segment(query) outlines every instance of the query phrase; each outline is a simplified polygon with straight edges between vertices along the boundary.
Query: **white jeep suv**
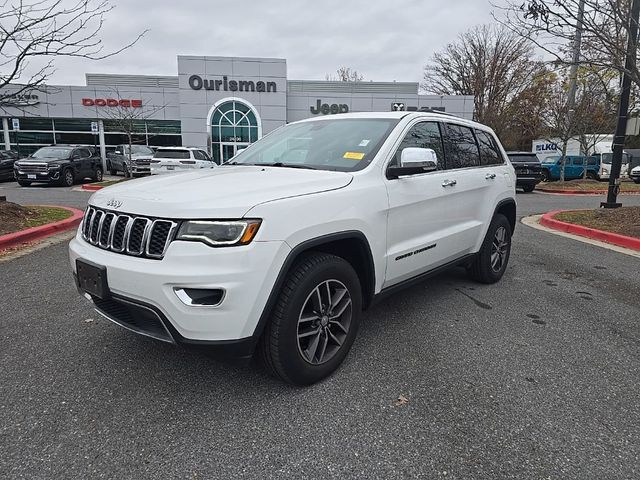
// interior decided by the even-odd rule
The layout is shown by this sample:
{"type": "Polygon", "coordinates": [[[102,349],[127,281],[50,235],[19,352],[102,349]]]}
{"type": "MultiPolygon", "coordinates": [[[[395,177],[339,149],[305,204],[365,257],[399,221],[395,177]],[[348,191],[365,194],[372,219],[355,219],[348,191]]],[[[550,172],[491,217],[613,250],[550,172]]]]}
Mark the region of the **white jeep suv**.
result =
{"type": "Polygon", "coordinates": [[[310,384],[330,374],[342,363],[355,339],[362,310],[384,295],[449,267],[464,265],[474,279],[488,284],[500,280],[506,268],[516,219],[515,173],[494,133],[483,125],[440,113],[391,112],[335,115],[288,124],[260,140],[218,168],[142,179],[103,189],[92,196],[77,235],[70,245],[70,259],[79,289],[103,316],[137,333],[172,343],[212,347],[225,356],[250,358],[257,350],[270,372],[293,384],[310,384]]]}

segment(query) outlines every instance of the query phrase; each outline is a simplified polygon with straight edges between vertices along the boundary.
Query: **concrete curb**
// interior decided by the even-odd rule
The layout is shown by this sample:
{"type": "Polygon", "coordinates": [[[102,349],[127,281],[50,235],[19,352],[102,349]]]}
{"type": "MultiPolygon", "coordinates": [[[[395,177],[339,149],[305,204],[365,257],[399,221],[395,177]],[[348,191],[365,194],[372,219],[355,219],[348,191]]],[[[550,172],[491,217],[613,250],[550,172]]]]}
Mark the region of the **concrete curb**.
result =
{"type": "Polygon", "coordinates": [[[52,205],[45,206],[60,208],[72,212],[72,216],[66,219],[51,223],[0,236],[0,250],[2,250],[32,241],[39,240],[60,232],[72,229],[79,225],[85,212],[74,208],[52,205]]]}
{"type": "Polygon", "coordinates": [[[558,210],[543,214],[539,222],[546,227],[561,231],[616,245],[633,250],[640,251],[640,239],[635,238],[578,225],[558,220],[553,217],[558,214],[569,210],[558,210]]]}

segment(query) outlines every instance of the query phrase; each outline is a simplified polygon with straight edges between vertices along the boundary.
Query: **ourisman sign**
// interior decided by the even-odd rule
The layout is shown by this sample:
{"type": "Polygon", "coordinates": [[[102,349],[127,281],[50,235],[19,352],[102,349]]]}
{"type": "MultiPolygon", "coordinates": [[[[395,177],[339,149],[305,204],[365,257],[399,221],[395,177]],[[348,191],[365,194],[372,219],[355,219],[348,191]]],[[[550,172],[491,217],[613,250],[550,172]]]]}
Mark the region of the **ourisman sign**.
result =
{"type": "Polygon", "coordinates": [[[256,92],[273,93],[277,92],[276,82],[272,82],[237,80],[228,80],[228,76],[223,76],[221,80],[219,79],[214,80],[204,79],[198,75],[190,75],[188,82],[190,87],[195,90],[199,90],[203,88],[207,90],[226,91],[256,92]]]}

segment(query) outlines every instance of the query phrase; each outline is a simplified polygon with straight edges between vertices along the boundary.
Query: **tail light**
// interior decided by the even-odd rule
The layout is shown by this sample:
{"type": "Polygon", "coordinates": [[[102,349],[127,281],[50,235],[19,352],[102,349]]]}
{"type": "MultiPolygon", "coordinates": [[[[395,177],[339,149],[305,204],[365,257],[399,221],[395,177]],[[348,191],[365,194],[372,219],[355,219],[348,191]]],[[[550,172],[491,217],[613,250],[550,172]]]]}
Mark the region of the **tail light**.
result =
{"type": "Polygon", "coordinates": [[[193,160],[180,160],[180,163],[183,164],[194,164],[197,163],[193,160]]]}

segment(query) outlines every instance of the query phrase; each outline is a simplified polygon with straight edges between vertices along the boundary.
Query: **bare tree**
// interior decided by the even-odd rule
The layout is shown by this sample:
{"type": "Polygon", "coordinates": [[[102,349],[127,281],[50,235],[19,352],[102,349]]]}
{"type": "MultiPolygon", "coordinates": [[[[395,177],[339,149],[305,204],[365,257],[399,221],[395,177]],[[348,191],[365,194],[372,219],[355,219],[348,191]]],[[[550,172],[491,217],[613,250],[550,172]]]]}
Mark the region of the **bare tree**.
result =
{"type": "MultiPolygon", "coordinates": [[[[143,104],[137,105],[128,100],[124,101],[119,101],[117,105],[105,109],[101,109],[100,114],[102,118],[108,120],[111,125],[126,135],[127,139],[129,161],[131,165],[132,145],[139,144],[133,140],[134,135],[144,132],[145,130],[140,131],[140,127],[144,125],[146,120],[150,118],[158,112],[163,110],[167,104],[150,106],[143,104]]],[[[116,87],[113,91],[113,96],[117,99],[122,98],[119,91],[116,87]]],[[[106,168],[106,164],[102,166],[106,168]]]]}
{"type": "Polygon", "coordinates": [[[132,41],[115,50],[105,50],[99,35],[107,15],[114,7],[106,0],[77,0],[70,2],[62,0],[0,0],[0,108],[5,104],[10,105],[15,97],[37,91],[42,91],[47,81],[54,72],[54,61],[56,57],[77,57],[94,60],[98,60],[110,57],[119,53],[135,44],[147,31],[142,32],[132,41]],[[4,88],[11,84],[15,87],[11,89],[4,88]]]}
{"type": "MultiPolygon", "coordinates": [[[[585,155],[593,155],[595,146],[607,136],[612,134],[615,127],[617,96],[611,89],[611,81],[601,77],[601,72],[587,68],[578,69],[576,99],[572,114],[569,115],[567,99],[568,77],[566,69],[561,69],[563,73],[554,84],[551,94],[545,103],[545,109],[540,113],[545,122],[544,137],[550,141],[558,141],[560,146],[565,146],[573,139],[577,140],[580,145],[581,152],[585,155]]],[[[564,181],[565,175],[566,156],[562,156],[561,160],[560,181],[564,181]]],[[[586,161],[583,177],[587,177],[586,161]]]]}
{"type": "Polygon", "coordinates": [[[341,66],[336,71],[336,75],[328,74],[325,75],[325,80],[330,81],[356,82],[364,81],[364,75],[361,74],[356,70],[349,67],[341,66]]]}
{"type": "Polygon", "coordinates": [[[598,68],[614,69],[621,74],[626,71],[636,86],[640,86],[640,72],[638,62],[629,70],[625,70],[624,62],[630,26],[630,0],[524,0],[507,0],[505,6],[497,6],[498,10],[503,12],[505,16],[496,18],[520,37],[528,39],[560,65],[570,65],[572,61],[568,53],[572,45],[578,23],[579,4],[584,1],[585,7],[581,28],[582,32],[582,54],[579,61],[580,65],[598,68]]]}
{"type": "Polygon", "coordinates": [[[474,115],[477,120],[491,126],[500,136],[507,129],[511,120],[519,111],[518,104],[533,89],[538,89],[548,73],[544,64],[535,57],[533,43],[520,37],[505,27],[484,25],[474,27],[459,36],[456,41],[448,45],[441,51],[434,54],[430,63],[425,66],[423,88],[427,93],[470,95],[474,97],[474,115]]]}

